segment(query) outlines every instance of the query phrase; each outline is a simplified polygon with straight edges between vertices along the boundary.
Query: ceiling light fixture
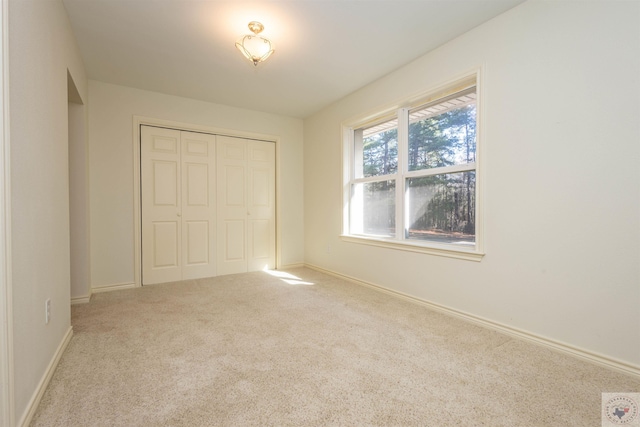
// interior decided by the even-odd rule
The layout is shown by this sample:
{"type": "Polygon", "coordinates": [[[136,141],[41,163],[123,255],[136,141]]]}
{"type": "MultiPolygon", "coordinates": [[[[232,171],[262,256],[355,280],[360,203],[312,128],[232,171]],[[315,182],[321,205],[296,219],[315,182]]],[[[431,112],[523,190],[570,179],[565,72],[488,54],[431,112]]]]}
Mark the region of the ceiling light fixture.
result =
{"type": "Polygon", "coordinates": [[[259,35],[257,35],[263,31],[264,27],[260,22],[253,21],[248,24],[248,27],[254,34],[245,35],[234,44],[242,54],[248,59],[253,62],[254,66],[255,66],[269,58],[274,51],[271,41],[259,35]]]}

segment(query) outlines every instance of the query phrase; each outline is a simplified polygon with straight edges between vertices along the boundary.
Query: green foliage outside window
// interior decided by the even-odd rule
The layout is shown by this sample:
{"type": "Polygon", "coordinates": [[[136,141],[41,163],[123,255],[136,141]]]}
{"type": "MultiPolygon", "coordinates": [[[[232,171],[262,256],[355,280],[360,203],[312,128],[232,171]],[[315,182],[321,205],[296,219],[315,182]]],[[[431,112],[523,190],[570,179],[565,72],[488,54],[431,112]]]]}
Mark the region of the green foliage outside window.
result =
{"type": "Polygon", "coordinates": [[[348,233],[354,236],[361,236],[393,242],[402,241],[434,250],[443,249],[436,245],[419,244],[420,241],[456,246],[465,250],[482,248],[482,242],[477,240],[478,204],[475,199],[479,189],[477,185],[477,89],[474,83],[475,75],[455,84],[457,88],[434,93],[419,100],[408,100],[405,107],[380,111],[377,119],[368,118],[350,128],[349,158],[348,201],[348,233]]]}

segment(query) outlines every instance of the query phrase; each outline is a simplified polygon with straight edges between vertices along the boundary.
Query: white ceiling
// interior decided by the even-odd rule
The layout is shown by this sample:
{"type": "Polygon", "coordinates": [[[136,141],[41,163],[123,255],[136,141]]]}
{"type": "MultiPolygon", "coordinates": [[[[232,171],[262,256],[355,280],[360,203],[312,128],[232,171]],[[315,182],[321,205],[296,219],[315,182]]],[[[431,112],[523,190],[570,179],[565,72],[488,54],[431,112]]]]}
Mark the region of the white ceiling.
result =
{"type": "Polygon", "coordinates": [[[238,107],[303,118],[518,4],[524,0],[291,0],[287,1],[201,0],[63,0],[90,79],[238,107]],[[234,42],[249,31],[246,24],[253,20],[261,21],[266,27],[262,35],[274,42],[275,52],[270,59],[256,68],[235,49],[234,42]]]}

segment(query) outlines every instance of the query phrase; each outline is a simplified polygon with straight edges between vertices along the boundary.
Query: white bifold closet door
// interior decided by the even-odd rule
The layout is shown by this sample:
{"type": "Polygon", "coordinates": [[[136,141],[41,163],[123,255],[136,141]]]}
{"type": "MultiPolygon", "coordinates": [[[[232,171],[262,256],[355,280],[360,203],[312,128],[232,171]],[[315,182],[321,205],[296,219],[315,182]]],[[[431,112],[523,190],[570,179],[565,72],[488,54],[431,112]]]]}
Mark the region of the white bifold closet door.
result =
{"type": "Polygon", "coordinates": [[[275,143],[223,136],[217,136],[217,249],[218,257],[217,270],[220,275],[275,268],[275,143]]]}
{"type": "Polygon", "coordinates": [[[142,272],[143,284],[153,284],[195,278],[216,276],[215,238],[216,228],[216,195],[215,174],[216,160],[215,135],[146,126],[141,126],[142,257],[142,272]]]}
{"type": "Polygon", "coordinates": [[[152,284],[275,268],[275,143],[147,126],[141,126],[142,284],[152,284]]]}

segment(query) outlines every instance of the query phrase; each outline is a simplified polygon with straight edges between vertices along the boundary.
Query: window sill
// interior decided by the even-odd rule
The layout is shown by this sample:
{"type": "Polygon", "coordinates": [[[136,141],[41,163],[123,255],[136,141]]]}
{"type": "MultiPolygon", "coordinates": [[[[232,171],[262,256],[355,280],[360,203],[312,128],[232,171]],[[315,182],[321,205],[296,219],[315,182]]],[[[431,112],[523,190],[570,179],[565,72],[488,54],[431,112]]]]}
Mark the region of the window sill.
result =
{"type": "Polygon", "coordinates": [[[342,241],[353,243],[368,245],[412,252],[422,253],[439,256],[478,262],[481,261],[485,254],[476,250],[458,248],[452,245],[439,245],[431,243],[423,243],[368,237],[364,236],[342,235],[340,237],[342,241]]]}

